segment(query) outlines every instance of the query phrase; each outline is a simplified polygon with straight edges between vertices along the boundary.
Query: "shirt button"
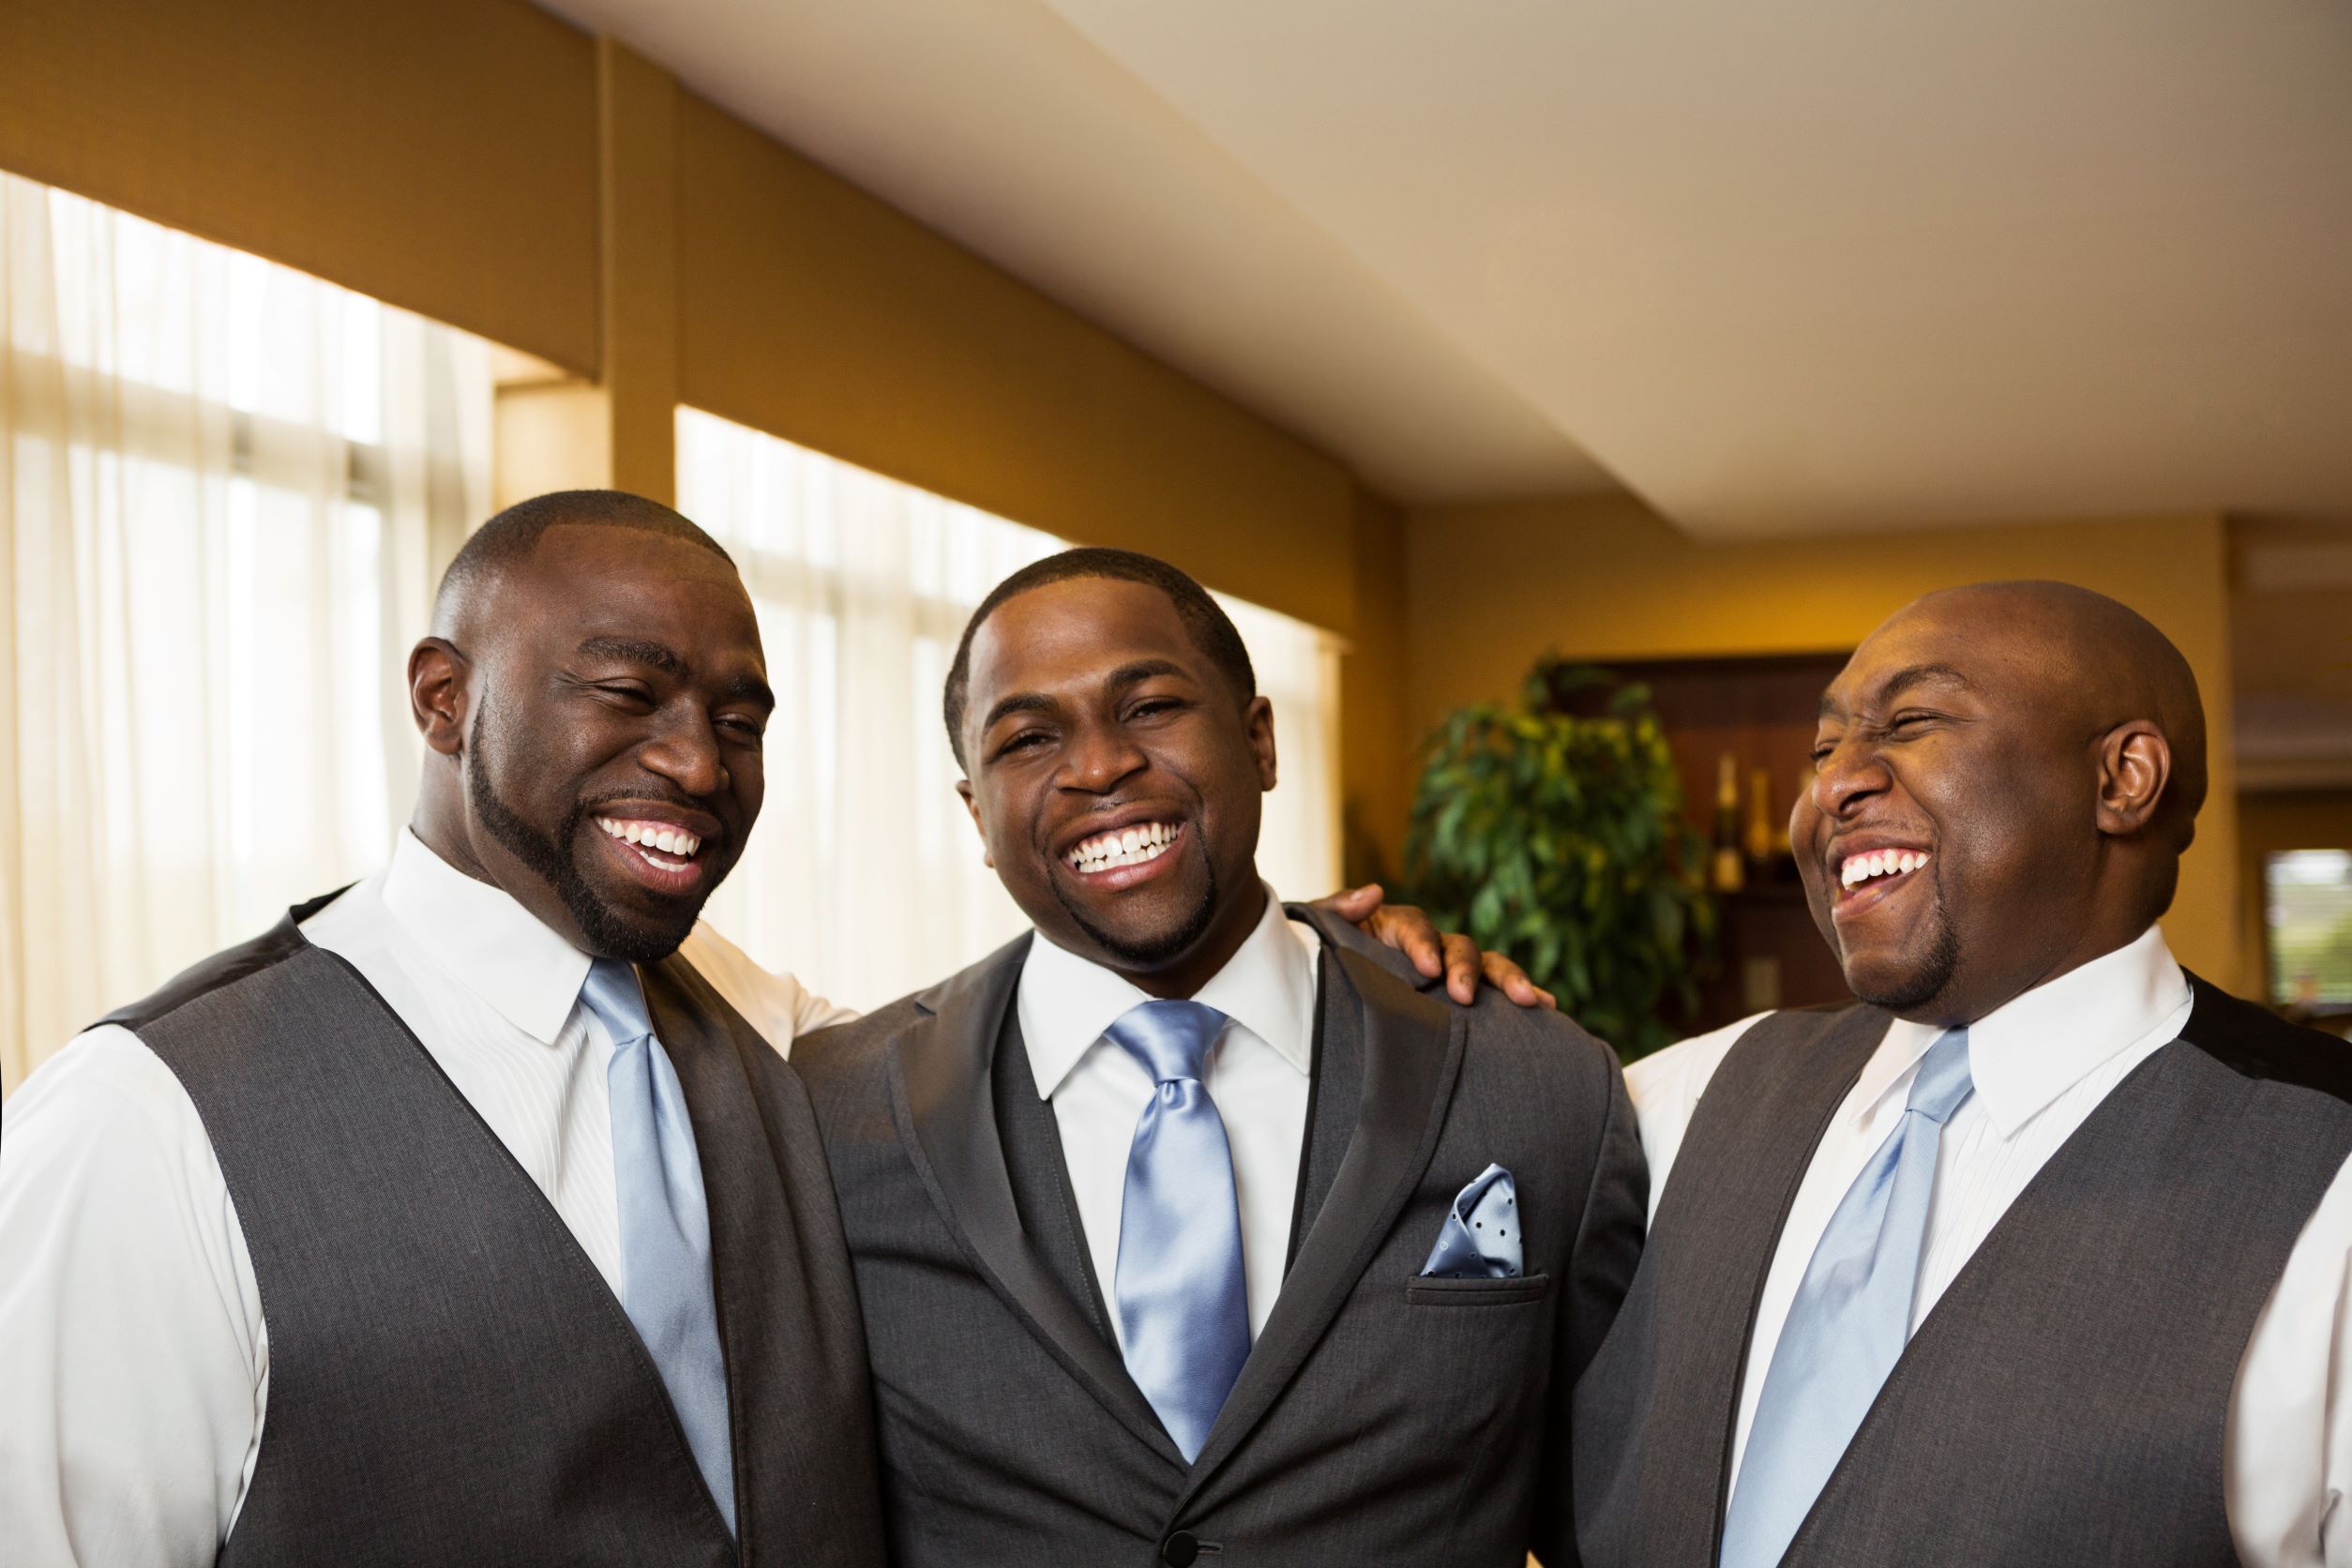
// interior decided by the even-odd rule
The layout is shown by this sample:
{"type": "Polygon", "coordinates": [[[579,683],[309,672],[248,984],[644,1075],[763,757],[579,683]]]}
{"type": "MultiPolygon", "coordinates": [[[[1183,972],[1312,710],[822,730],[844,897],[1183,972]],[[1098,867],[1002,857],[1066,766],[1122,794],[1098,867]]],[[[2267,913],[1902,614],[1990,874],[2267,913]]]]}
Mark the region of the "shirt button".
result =
{"type": "Polygon", "coordinates": [[[1178,1530],[1169,1535],[1164,1543],[1161,1551],[1162,1560],[1172,1568],[1190,1568],[1199,1555],[1199,1541],[1189,1531],[1178,1530]]]}

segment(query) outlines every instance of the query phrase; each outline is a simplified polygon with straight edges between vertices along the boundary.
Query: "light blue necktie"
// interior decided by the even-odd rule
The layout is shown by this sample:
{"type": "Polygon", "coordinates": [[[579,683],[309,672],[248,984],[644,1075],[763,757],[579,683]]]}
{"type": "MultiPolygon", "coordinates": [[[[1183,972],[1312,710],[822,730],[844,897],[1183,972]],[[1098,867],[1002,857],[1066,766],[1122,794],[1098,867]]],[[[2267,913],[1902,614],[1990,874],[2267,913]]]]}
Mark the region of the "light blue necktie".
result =
{"type": "Polygon", "coordinates": [[[698,1467],[731,1533],[735,1513],[726,1373],[716,1317],[707,1200],[684,1092],[673,1065],[655,1035],[638,978],[631,965],[598,957],[583,987],[580,1002],[600,1021],[614,1045],[609,1067],[611,1129],[626,1310],[656,1364],[698,1467]]]}
{"type": "Polygon", "coordinates": [[[1158,1086],[1135,1128],[1123,1191],[1115,1291],[1128,1369],[1187,1462],[1198,1455],[1250,1350],[1250,1334],[1235,1182],[1227,1130],[1202,1081],[1203,1059],[1228,1020],[1221,1012],[1192,1001],[1161,1000],[1132,1007],[1106,1033],[1143,1065],[1158,1086]]]}
{"type": "Polygon", "coordinates": [[[1849,1189],[1823,1234],[1801,1284],[1770,1364],[1726,1521],[1720,1568],[1770,1568],[1780,1561],[1907,1344],[1943,1123],[1972,1091],[1966,1028],[1946,1031],[1922,1057],[1901,1121],[1849,1189]]]}

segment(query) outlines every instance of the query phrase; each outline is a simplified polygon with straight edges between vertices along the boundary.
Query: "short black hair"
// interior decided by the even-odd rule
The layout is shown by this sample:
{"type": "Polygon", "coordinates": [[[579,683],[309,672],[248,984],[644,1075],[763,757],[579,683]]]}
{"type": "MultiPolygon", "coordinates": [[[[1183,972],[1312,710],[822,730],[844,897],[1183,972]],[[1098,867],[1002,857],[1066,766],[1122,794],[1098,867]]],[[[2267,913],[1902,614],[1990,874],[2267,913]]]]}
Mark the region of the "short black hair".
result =
{"type": "Polygon", "coordinates": [[[702,529],[671,507],[645,497],[615,490],[584,489],[546,493],[518,503],[494,515],[471,535],[445,571],[434,597],[434,624],[440,627],[445,615],[471,587],[493,580],[503,572],[527,558],[544,533],[556,526],[585,526],[626,529],[681,540],[706,550],[733,565],[727,551],[702,529]]]}
{"type": "Polygon", "coordinates": [[[1245,645],[1228,614],[1198,581],[1172,565],[1141,553],[1123,550],[1093,547],[1069,550],[1024,566],[995,586],[975,610],[961,635],[945,685],[943,713],[950,743],[959,766],[966,766],[961,731],[968,698],[970,650],[977,630],[999,606],[1019,594],[1056,582],[1091,578],[1133,581],[1157,589],[1169,599],[1195,647],[1211,661],[1244,705],[1257,695],[1254,671],[1245,645]]]}

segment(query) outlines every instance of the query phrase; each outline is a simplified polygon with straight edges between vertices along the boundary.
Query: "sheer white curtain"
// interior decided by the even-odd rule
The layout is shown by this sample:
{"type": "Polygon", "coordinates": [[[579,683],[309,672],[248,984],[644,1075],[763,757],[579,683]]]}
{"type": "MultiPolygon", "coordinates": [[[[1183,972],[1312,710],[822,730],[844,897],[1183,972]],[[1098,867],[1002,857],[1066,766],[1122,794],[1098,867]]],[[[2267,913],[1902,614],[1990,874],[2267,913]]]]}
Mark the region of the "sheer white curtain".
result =
{"type": "Polygon", "coordinates": [[[80,1028],[213,949],[264,928],[290,901],[331,889],[377,863],[408,807],[418,757],[400,683],[408,646],[423,629],[435,574],[487,507],[490,378],[485,343],[303,275],[12,176],[0,175],[0,1082],[9,1087],[80,1028]]]}
{"type": "MultiPolygon", "coordinates": [[[[969,612],[996,582],[1021,565],[1064,548],[1064,541],[690,408],[678,418],[679,508],[724,542],[742,568],[756,603],[779,707],[768,731],[764,812],[740,866],[711,902],[707,917],[766,966],[789,971],[834,1001],[869,1008],[951,973],[1021,930],[1026,924],[982,860],[978,839],[953,786],[960,776],[941,724],[940,691],[969,612]]],[[[1268,801],[1259,867],[1286,896],[1314,896],[1338,885],[1337,645],[1325,632],[1226,597],[1276,710],[1282,785],[1268,801]]]]}

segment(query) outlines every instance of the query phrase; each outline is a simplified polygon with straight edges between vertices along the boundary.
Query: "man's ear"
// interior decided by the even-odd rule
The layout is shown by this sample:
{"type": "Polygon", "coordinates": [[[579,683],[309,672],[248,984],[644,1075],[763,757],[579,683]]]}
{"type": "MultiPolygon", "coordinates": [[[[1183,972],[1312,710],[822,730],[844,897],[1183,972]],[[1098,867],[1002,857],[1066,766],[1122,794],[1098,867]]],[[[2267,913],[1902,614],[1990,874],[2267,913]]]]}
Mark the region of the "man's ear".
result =
{"type": "Polygon", "coordinates": [[[1252,699],[1244,712],[1243,718],[1250,746],[1256,758],[1262,792],[1275,789],[1277,775],[1277,759],[1273,707],[1269,699],[1261,695],[1252,699]]]}
{"type": "Polygon", "coordinates": [[[2148,720],[2129,720],[2107,731],[2099,744],[2099,790],[2097,801],[2097,823],[2101,833],[2118,837],[2133,837],[2145,831],[2157,817],[2171,775],[2172,756],[2168,740],[2157,725],[2148,720]]]}
{"type": "Polygon", "coordinates": [[[444,756],[456,757],[462,750],[469,702],[470,663],[462,653],[444,638],[428,637],[418,642],[410,656],[407,675],[413,718],[430,749],[444,756]]]}
{"type": "Polygon", "coordinates": [[[976,831],[980,834],[984,851],[984,865],[992,869],[994,866],[992,854],[988,850],[987,837],[974,792],[968,779],[959,779],[955,787],[967,808],[976,831]]]}

